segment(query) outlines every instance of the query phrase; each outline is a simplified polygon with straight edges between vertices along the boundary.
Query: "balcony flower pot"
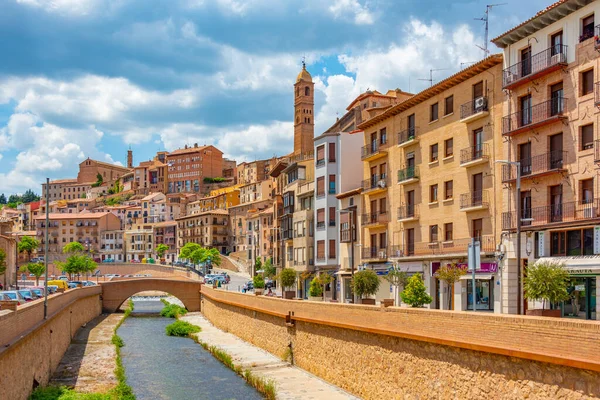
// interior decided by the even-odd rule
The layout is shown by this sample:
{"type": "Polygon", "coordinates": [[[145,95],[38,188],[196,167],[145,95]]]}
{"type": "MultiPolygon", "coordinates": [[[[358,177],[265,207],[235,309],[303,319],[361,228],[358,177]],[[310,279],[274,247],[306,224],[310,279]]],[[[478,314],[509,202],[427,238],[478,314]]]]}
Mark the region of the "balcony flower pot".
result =
{"type": "Polygon", "coordinates": [[[361,300],[361,304],[368,305],[375,305],[377,300],[369,298],[364,298],[362,299],[361,300]]]}
{"type": "Polygon", "coordinates": [[[264,291],[264,289],[262,288],[255,288],[254,291],[255,296],[263,295],[264,291]]]}
{"type": "Polygon", "coordinates": [[[526,311],[526,315],[535,316],[552,317],[557,318],[561,318],[561,310],[559,309],[532,309],[526,311]]]}
{"type": "Polygon", "coordinates": [[[394,306],[394,299],[383,299],[381,302],[382,307],[386,308],[389,307],[394,306]]]}
{"type": "Polygon", "coordinates": [[[308,299],[309,301],[322,302],[323,302],[323,298],[320,296],[309,296],[308,299]]]}
{"type": "Polygon", "coordinates": [[[293,291],[284,291],[283,294],[284,299],[294,299],[295,295],[296,295],[295,291],[291,290],[293,291]]]}

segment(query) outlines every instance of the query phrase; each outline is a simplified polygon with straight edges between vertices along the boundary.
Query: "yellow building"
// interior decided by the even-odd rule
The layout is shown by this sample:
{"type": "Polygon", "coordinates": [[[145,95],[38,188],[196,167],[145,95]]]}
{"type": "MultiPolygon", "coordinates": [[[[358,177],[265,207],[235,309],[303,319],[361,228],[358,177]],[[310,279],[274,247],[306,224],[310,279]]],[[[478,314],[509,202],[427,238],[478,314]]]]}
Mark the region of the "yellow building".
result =
{"type": "Polygon", "coordinates": [[[376,115],[357,126],[364,131],[365,143],[361,153],[364,166],[363,196],[364,212],[360,221],[363,228],[361,256],[364,268],[372,268],[383,273],[394,263],[410,273],[422,273],[433,299],[432,308],[448,308],[447,295],[453,296],[454,309],[466,309],[471,300],[467,295],[467,280],[460,281],[451,291],[432,276],[440,266],[450,263],[466,263],[467,249],[472,237],[480,241],[482,262],[485,266],[485,273],[478,273],[477,286],[482,293],[481,308],[499,311],[500,292],[496,288],[498,265],[494,257],[501,229],[499,218],[502,208],[502,189],[499,170],[493,163],[502,156],[502,142],[500,128],[502,113],[502,55],[493,55],[461,71],[400,103],[373,111],[376,115]]]}

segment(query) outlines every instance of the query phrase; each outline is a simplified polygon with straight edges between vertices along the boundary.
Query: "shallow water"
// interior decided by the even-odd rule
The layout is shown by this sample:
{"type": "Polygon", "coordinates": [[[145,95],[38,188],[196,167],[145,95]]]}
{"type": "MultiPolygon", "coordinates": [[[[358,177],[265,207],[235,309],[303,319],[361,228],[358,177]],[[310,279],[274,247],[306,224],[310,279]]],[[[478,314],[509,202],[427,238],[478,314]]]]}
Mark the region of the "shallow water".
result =
{"type": "MultiPolygon", "coordinates": [[[[260,394],[235,373],[221,363],[199,345],[189,338],[170,337],[165,334],[165,326],[175,320],[161,317],[142,318],[133,316],[127,319],[117,331],[126,345],[121,349],[122,361],[125,368],[128,383],[133,389],[138,400],[156,400],[239,399],[250,400],[263,398],[260,394]]],[[[164,305],[157,299],[146,300],[134,298],[135,313],[158,313],[164,305]]]]}

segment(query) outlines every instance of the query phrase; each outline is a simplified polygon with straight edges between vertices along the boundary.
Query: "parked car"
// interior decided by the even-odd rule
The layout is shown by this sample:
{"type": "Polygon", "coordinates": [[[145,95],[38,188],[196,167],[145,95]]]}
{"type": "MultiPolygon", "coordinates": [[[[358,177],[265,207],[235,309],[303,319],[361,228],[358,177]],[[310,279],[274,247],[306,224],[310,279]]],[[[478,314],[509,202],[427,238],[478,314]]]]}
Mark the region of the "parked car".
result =
{"type": "Polygon", "coordinates": [[[43,263],[44,261],[44,257],[35,257],[30,260],[31,263],[43,263]]]}
{"type": "Polygon", "coordinates": [[[210,284],[220,281],[222,285],[227,283],[225,277],[221,275],[213,275],[212,277],[206,278],[205,279],[205,283],[210,284]]]}
{"type": "Polygon", "coordinates": [[[54,285],[48,285],[48,288],[49,294],[55,294],[57,292],[58,288],[58,286],[54,285]]]}
{"type": "Polygon", "coordinates": [[[252,281],[248,281],[242,288],[242,293],[245,293],[254,290],[253,283],[252,281]]]}
{"type": "Polygon", "coordinates": [[[11,299],[10,297],[2,292],[0,292],[0,301],[10,301],[11,299]]]}
{"type": "Polygon", "coordinates": [[[29,289],[20,289],[18,292],[27,302],[35,300],[39,297],[29,289]]]}
{"type": "Polygon", "coordinates": [[[26,301],[23,297],[19,292],[15,290],[16,291],[7,291],[1,292],[12,301],[17,301],[18,303],[16,304],[20,305],[24,304],[26,301]]]}
{"type": "Polygon", "coordinates": [[[97,283],[96,283],[92,281],[84,281],[82,282],[84,287],[89,286],[97,286],[97,283]]]}
{"type": "Polygon", "coordinates": [[[67,282],[67,284],[70,290],[71,289],[77,288],[78,284],[81,284],[81,282],[77,281],[69,281],[71,282],[67,282]]]}
{"type": "Polygon", "coordinates": [[[44,288],[38,287],[34,287],[30,290],[36,294],[38,298],[40,298],[44,297],[44,288]]]}
{"type": "Polygon", "coordinates": [[[109,258],[106,259],[101,262],[106,263],[113,263],[114,261],[113,259],[109,258]]]}
{"type": "Polygon", "coordinates": [[[66,275],[62,275],[57,278],[59,280],[68,281],[68,277],[66,275]]]}
{"type": "Polygon", "coordinates": [[[48,285],[49,285],[57,286],[57,288],[66,289],[64,290],[68,289],[67,281],[63,280],[50,280],[49,282],[48,280],[48,285]]]}

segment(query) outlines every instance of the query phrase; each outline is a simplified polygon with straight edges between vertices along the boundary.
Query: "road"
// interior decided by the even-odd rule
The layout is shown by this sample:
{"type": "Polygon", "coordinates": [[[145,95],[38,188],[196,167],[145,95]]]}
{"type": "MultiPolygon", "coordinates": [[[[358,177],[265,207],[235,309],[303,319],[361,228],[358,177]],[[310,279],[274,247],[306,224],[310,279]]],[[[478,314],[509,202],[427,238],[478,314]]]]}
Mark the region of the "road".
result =
{"type": "Polygon", "coordinates": [[[229,284],[227,285],[227,289],[231,291],[240,291],[244,284],[250,280],[249,275],[241,272],[234,272],[229,270],[214,268],[212,273],[218,273],[225,272],[229,275],[231,279],[229,284]]]}

